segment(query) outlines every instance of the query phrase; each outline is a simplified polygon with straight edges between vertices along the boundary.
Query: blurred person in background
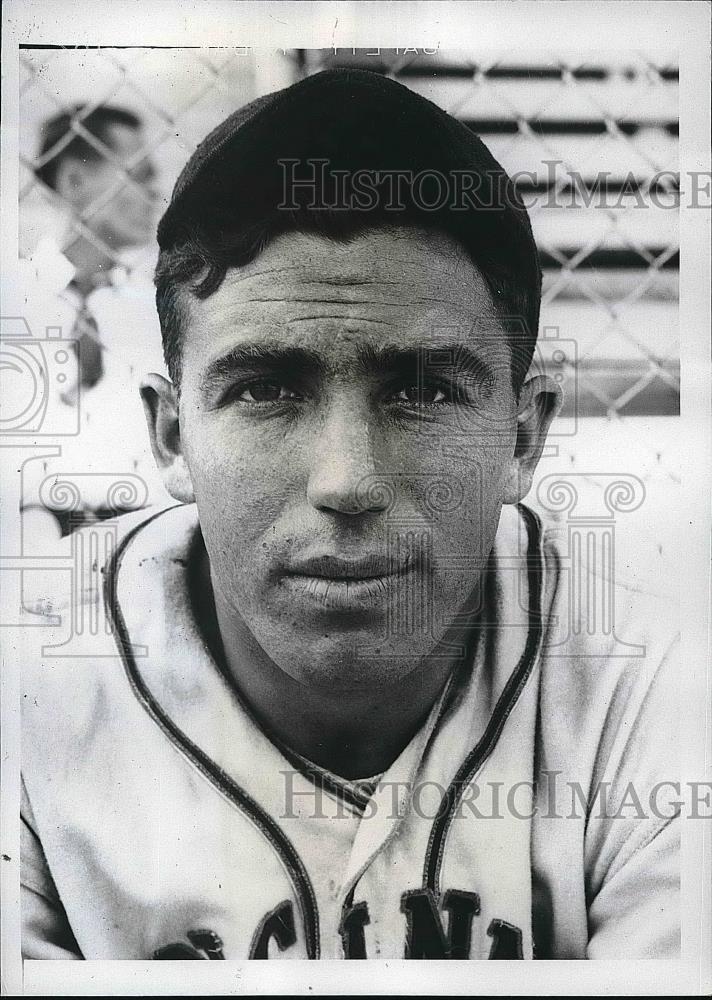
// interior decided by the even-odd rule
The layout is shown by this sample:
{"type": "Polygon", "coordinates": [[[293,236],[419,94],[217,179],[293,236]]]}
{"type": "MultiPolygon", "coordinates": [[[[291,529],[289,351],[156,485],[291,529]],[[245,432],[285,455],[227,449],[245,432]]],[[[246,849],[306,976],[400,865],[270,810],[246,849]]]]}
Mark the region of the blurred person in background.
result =
{"type": "Polygon", "coordinates": [[[47,225],[29,260],[26,299],[33,329],[42,332],[46,326],[61,327],[62,337],[73,341],[76,358],[75,375],[59,387],[60,405],[79,407],[79,434],[62,441],[62,456],[28,464],[23,490],[23,533],[26,541],[41,548],[50,539],[65,535],[83,523],[115,513],[107,503],[107,474],[119,479],[126,474],[143,478],[146,490],[124,491],[128,510],[166,498],[153,466],[138,391],[138,380],[146,370],[163,371],[160,330],[155,315],[152,275],[155,258],[155,230],[158,202],[155,166],[145,151],[147,140],[141,120],[132,111],[120,107],[78,105],[47,120],[42,127],[35,176],[48,192],[47,225]],[[81,474],[79,509],[53,508],[40,498],[41,485],[53,474],[65,479],[81,474]]]}
{"type": "Polygon", "coordinates": [[[84,224],[86,232],[72,232],[63,252],[76,268],[74,283],[80,288],[93,288],[112,269],[121,253],[127,248],[144,246],[154,238],[156,193],[154,185],[156,174],[152,161],[143,153],[146,141],[140,119],[129,110],[102,105],[85,115],[82,106],[76,106],[72,111],[59,114],[45,123],[42,133],[36,177],[58,195],[74,216],[84,224]],[[95,136],[103,150],[92,145],[76,128],[95,136]]]}

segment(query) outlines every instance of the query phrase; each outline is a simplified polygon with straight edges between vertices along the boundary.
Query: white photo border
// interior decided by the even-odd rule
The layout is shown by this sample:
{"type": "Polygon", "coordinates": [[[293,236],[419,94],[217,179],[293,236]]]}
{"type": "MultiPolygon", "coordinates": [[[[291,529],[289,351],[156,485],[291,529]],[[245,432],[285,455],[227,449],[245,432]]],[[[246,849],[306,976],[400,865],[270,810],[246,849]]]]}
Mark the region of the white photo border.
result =
{"type": "MultiPolygon", "coordinates": [[[[681,589],[684,677],[681,737],[684,782],[711,780],[710,721],[710,501],[712,482],[710,342],[710,211],[692,209],[683,194],[689,173],[710,171],[710,5],[696,0],[651,3],[605,0],[583,4],[575,0],[505,2],[225,2],[221,0],[119,0],[111,4],[97,0],[8,0],[3,9],[2,175],[2,291],[11,290],[17,274],[18,188],[18,53],[20,44],[199,46],[213,44],[271,48],[382,47],[501,48],[511,38],[516,49],[677,49],[680,57],[681,285],[681,428],[683,479],[681,520],[686,529],[681,589]]],[[[335,994],[600,995],[700,995],[712,989],[710,942],[712,938],[712,825],[702,820],[683,823],[683,956],[680,961],[548,962],[504,964],[431,962],[423,967],[407,961],[202,963],[198,967],[170,962],[27,962],[22,965],[19,948],[19,679],[10,630],[0,630],[3,643],[2,692],[2,866],[2,992],[7,995],[198,995],[335,994]]]]}

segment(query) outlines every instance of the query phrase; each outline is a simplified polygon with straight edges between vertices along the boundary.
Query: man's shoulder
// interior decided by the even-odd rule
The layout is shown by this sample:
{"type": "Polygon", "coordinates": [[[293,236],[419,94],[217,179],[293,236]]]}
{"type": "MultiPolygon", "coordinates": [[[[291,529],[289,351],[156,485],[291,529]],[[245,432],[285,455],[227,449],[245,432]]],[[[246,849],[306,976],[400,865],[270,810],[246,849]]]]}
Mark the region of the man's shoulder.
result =
{"type": "Polygon", "coordinates": [[[40,690],[46,699],[50,688],[56,688],[64,703],[69,705],[63,685],[95,688],[116,676],[116,666],[126,651],[125,620],[129,613],[136,622],[157,620],[156,610],[162,608],[166,628],[170,620],[171,585],[175,587],[176,576],[187,577],[197,525],[197,514],[193,505],[139,510],[111,520],[96,522],[61,540],[47,559],[47,573],[35,574],[31,590],[25,594],[24,627],[18,631],[18,650],[25,696],[34,699],[40,690]]]}
{"type": "Polygon", "coordinates": [[[539,519],[540,546],[546,579],[543,603],[547,623],[543,647],[545,653],[590,659],[641,659],[666,651],[679,634],[680,621],[679,600],[648,572],[636,575],[622,559],[616,549],[613,529],[607,524],[581,525],[549,519],[539,519]]]}
{"type": "Polygon", "coordinates": [[[679,602],[659,591],[656,580],[631,580],[629,573],[618,573],[609,525],[583,525],[546,518],[522,503],[516,508],[504,508],[495,548],[497,571],[502,579],[511,578],[510,585],[500,585],[499,593],[506,596],[506,605],[499,608],[502,623],[515,623],[524,606],[532,646],[538,646],[543,688],[558,692],[556,701],[566,712],[574,705],[591,707],[634,687],[649,686],[675,676],[674,664],[679,646],[679,602]]]}
{"type": "Polygon", "coordinates": [[[68,609],[97,603],[105,595],[106,587],[97,585],[117,571],[127,548],[136,540],[142,547],[149,547],[154,561],[169,558],[173,550],[184,547],[197,525],[196,506],[170,504],[147,507],[111,518],[91,522],[56,542],[51,542],[46,553],[46,573],[33,579],[24,591],[24,607],[38,618],[34,623],[29,618],[26,623],[50,627],[53,618],[68,609]]]}
{"type": "Polygon", "coordinates": [[[544,647],[564,647],[569,651],[605,656],[619,644],[617,637],[628,641],[634,655],[642,642],[669,644],[679,631],[679,601],[672,588],[664,585],[650,571],[636,575],[626,560],[617,555],[614,535],[610,525],[599,523],[583,524],[544,516],[527,503],[503,509],[493,555],[499,571],[517,573],[522,579],[512,595],[519,601],[536,587],[545,629],[544,647]],[[528,586],[522,581],[527,576],[528,586]]]}
{"type": "Polygon", "coordinates": [[[536,524],[528,551],[528,563],[540,561],[542,575],[539,695],[541,724],[563,753],[567,747],[572,759],[599,754],[617,732],[629,735],[639,732],[642,742],[648,742],[649,727],[654,727],[662,743],[674,740],[678,722],[676,706],[679,681],[680,624],[679,602],[660,593],[655,580],[631,582],[630,577],[616,573],[615,554],[604,526],[591,525],[582,533],[576,525],[546,521],[532,514],[536,524]]]}
{"type": "MultiPolygon", "coordinates": [[[[47,590],[43,615],[34,615],[34,627],[22,629],[19,663],[23,737],[22,769],[29,788],[36,791],[54,776],[82,769],[89,758],[93,762],[86,774],[110,774],[111,761],[132,754],[132,748],[153,738],[151,724],[133,678],[132,664],[154,664],[159,677],[174,660],[172,643],[186,644],[187,631],[180,624],[188,613],[185,600],[177,599],[179,587],[187,594],[191,552],[198,522],[194,507],[182,506],[132,513],[109,523],[101,522],[81,530],[69,540],[74,556],[69,573],[47,573],[47,577],[68,577],[47,590]]],[[[192,648],[185,651],[186,659],[191,662],[192,648]]]]}

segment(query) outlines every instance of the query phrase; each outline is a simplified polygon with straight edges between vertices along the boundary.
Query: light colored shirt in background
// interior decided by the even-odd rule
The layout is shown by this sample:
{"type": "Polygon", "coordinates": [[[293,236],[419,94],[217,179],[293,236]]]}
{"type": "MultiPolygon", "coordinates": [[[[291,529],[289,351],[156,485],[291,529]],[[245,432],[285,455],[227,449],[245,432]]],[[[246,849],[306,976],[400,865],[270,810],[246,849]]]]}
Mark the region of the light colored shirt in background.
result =
{"type": "Polygon", "coordinates": [[[52,489],[48,477],[57,476],[57,484],[68,480],[80,489],[82,512],[107,508],[107,489],[122,478],[139,476],[146,488],[124,490],[121,495],[129,509],[169,502],[153,459],[139,392],[140,381],[149,371],[166,375],[152,277],[156,251],[153,247],[123,252],[118,265],[107,274],[105,283],[91,291],[84,301],[72,282],[75,270],[52,236],[41,239],[30,259],[24,262],[26,317],[35,336],[44,336],[47,328],[61,328],[62,340],[76,339],[75,326],[83,302],[96,323],[102,348],[103,376],[94,387],[80,387],[77,404],[62,402],[73,387],[50,377],[49,391],[55,396],[43,434],[52,441],[52,415],[64,406],[79,405],[78,434],[56,438],[62,449],[60,456],[28,463],[24,470],[22,501],[24,510],[41,505],[52,489]]]}

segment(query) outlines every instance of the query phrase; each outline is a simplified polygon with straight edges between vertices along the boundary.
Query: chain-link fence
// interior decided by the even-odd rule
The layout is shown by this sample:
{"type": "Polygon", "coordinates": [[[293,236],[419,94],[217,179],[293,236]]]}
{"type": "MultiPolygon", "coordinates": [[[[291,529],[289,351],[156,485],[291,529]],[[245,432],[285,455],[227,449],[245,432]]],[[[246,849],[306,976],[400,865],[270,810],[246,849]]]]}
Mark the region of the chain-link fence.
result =
{"type": "Polygon", "coordinates": [[[550,53],[519,58],[513,53],[394,50],[300,50],[267,52],[245,49],[114,49],[25,48],[21,53],[21,120],[20,246],[22,256],[34,254],[40,237],[52,230],[63,250],[82,238],[99,247],[109,260],[125,263],[96,221],[130,192],[148,215],[158,214],[182,165],[203,136],[236,107],[261,94],[330,66],[358,66],[391,76],[429,98],[476,130],[514,180],[529,209],[545,276],[538,361],[563,384],[567,401],[539,468],[540,481],[553,473],[582,474],[592,483],[598,473],[626,472],[645,484],[646,501],[631,553],[651,552],[651,569],[661,576],[673,571],[667,556],[674,550],[677,416],[679,412],[678,251],[678,73],[676,55],[550,53]],[[53,169],[70,143],[81,141],[85,156],[99,158],[113,179],[78,209],[71,199],[71,178],[58,186],[53,169]],[[141,143],[120,152],[92,126],[92,114],[107,105],[131,112],[141,124],[141,143]],[[48,136],[47,123],[65,114],[63,134],[48,136]]]}
{"type": "Polygon", "coordinates": [[[182,163],[205,133],[231,110],[269,88],[327,67],[356,65],[387,74],[439,104],[478,132],[517,182],[517,188],[530,210],[544,270],[543,323],[577,339],[578,357],[566,359],[567,381],[576,367],[576,393],[569,393],[565,415],[592,415],[676,414],[679,406],[678,265],[678,73],[674,60],[653,62],[641,54],[576,58],[556,55],[518,61],[511,56],[405,53],[383,50],[305,51],[256,57],[249,50],[38,50],[25,50],[22,56],[22,247],[29,251],[38,231],[46,231],[47,206],[63,211],[67,206],[47,182],[49,168],[78,137],[115,168],[115,182],[79,213],[70,212],[66,241],[80,234],[100,240],[87,224],[127,186],[149,201],[135,173],[147,156],[156,161],[164,198],[182,163]],[[84,123],[105,103],[133,110],[144,126],[145,144],[126,163],[84,123]],[[61,112],[69,112],[66,131],[40,153],[41,124],[61,112]]]}

